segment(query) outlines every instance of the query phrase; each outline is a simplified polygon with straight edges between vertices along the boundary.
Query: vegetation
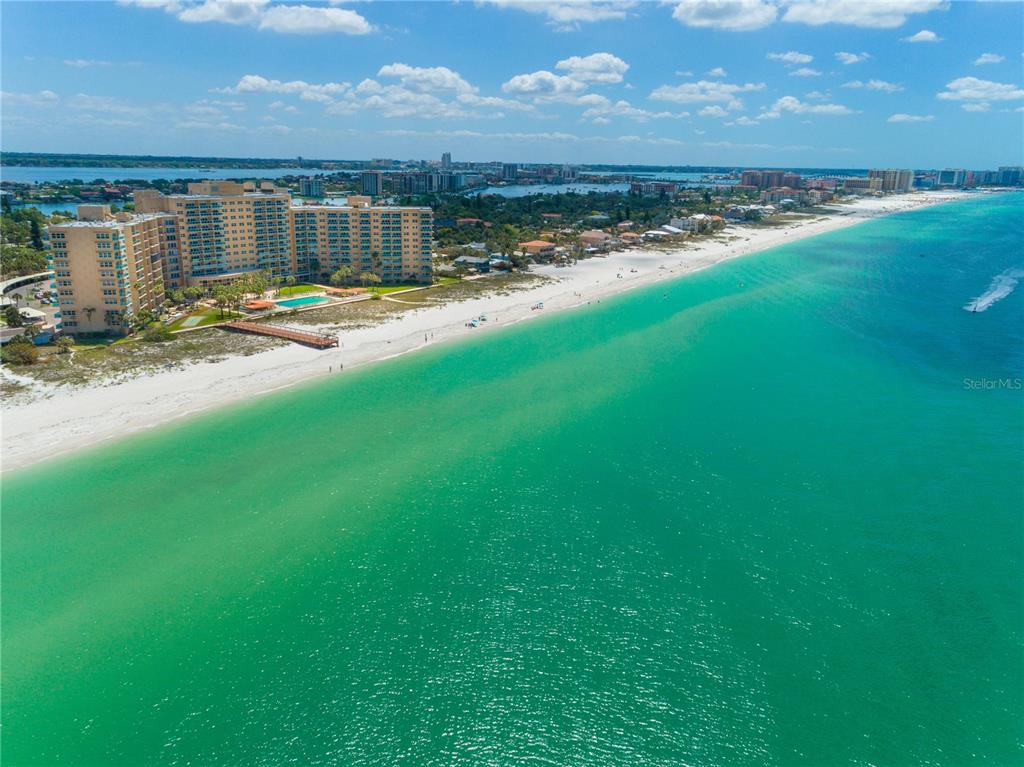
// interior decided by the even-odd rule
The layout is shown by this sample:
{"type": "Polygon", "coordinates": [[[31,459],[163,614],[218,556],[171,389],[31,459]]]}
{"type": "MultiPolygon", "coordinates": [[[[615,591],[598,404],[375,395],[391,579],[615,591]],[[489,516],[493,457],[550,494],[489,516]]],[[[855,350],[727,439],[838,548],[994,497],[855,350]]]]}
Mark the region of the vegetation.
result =
{"type": "Polygon", "coordinates": [[[0,219],[0,270],[6,278],[46,271],[46,256],[43,246],[43,228],[48,221],[46,216],[34,208],[23,208],[10,211],[5,211],[0,219]]]}
{"type": "Polygon", "coordinates": [[[30,338],[26,336],[17,336],[9,341],[4,345],[0,354],[4,363],[15,365],[32,365],[39,361],[39,351],[30,338]]]}
{"type": "Polygon", "coordinates": [[[24,326],[24,320],[18,310],[13,304],[9,304],[4,311],[4,319],[7,326],[14,328],[24,326]]]}
{"type": "Polygon", "coordinates": [[[154,323],[143,332],[142,340],[148,342],[165,342],[171,340],[172,336],[171,332],[167,326],[161,323],[154,323]]]}
{"type": "Polygon", "coordinates": [[[278,289],[278,295],[283,297],[292,296],[296,296],[308,293],[320,291],[323,289],[318,286],[309,284],[292,284],[278,289]]]}

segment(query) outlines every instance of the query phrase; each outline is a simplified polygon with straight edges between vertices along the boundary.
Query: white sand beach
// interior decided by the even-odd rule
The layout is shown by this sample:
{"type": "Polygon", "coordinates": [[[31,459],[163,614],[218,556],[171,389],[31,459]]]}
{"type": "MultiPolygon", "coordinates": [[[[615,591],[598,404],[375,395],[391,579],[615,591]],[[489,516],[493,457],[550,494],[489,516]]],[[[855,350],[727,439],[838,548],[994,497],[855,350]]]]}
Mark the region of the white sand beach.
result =
{"type": "Polygon", "coordinates": [[[119,383],[89,387],[54,386],[25,402],[7,403],[2,412],[2,470],[8,471],[209,409],[250,398],[325,375],[339,375],[366,364],[472,335],[498,333],[505,326],[592,302],[626,290],[685,275],[724,261],[890,214],[961,198],[964,194],[935,192],[864,199],[832,208],[830,214],[786,225],[760,228],[730,225],[722,238],[692,240],[684,249],[638,249],[580,261],[572,267],[535,266],[533,272],[551,278],[530,289],[465,301],[431,305],[405,312],[379,325],[343,332],[341,348],[322,351],[292,344],[248,356],[234,356],[214,363],[199,362],[180,368],[142,376],[119,383]],[[467,327],[467,321],[482,314],[489,319],[475,328],[467,327]],[[542,301],[543,309],[532,308],[542,301]]]}

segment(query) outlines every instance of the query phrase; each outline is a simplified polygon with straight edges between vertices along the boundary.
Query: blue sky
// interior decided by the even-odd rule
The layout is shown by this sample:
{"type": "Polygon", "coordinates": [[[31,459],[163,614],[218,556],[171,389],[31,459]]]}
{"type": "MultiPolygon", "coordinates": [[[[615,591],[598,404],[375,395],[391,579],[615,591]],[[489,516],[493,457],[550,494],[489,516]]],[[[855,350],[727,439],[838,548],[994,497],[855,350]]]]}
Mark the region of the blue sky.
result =
{"type": "Polygon", "coordinates": [[[1024,162],[1024,86],[1022,82],[1024,4],[927,0],[686,0],[670,2],[352,2],[334,3],[137,0],[130,2],[6,2],[2,3],[2,145],[5,150],[333,158],[433,158],[449,150],[457,160],[864,167],[873,166],[986,168],[1024,162]]]}

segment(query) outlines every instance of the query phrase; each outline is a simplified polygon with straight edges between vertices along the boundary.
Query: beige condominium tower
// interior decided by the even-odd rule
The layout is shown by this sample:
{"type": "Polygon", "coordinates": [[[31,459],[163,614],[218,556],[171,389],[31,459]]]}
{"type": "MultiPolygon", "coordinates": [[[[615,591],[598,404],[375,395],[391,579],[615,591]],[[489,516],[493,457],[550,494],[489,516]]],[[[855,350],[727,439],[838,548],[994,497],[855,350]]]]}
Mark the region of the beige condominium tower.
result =
{"type": "Polygon", "coordinates": [[[134,193],[136,211],[142,213],[166,213],[174,215],[178,221],[176,248],[167,254],[164,271],[168,289],[230,281],[247,272],[264,270],[275,276],[294,274],[289,224],[290,193],[267,182],[259,184],[224,181],[189,183],[187,194],[164,195],[152,189],[134,193]]]}
{"type": "Polygon", "coordinates": [[[413,282],[430,282],[432,278],[431,252],[433,232],[432,213],[430,207],[400,207],[372,206],[368,197],[349,196],[347,206],[296,206],[291,209],[296,274],[306,279],[320,280],[341,267],[349,267],[357,277],[360,272],[371,272],[379,276],[384,283],[413,282]]]}
{"type": "Polygon", "coordinates": [[[60,306],[60,329],[71,334],[126,334],[143,310],[156,310],[164,297],[162,257],[169,239],[174,237],[175,221],[173,216],[157,214],[112,214],[107,205],[81,205],[78,209],[78,220],[48,226],[48,258],[52,268],[60,306]]]}

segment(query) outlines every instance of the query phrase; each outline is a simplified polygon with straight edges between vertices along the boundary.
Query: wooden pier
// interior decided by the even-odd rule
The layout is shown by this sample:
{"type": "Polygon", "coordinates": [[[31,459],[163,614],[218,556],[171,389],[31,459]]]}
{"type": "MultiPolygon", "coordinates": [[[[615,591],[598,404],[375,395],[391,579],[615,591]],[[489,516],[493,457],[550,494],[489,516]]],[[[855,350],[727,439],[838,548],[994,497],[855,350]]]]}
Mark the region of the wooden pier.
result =
{"type": "Polygon", "coordinates": [[[338,337],[332,334],[299,330],[276,325],[244,321],[228,322],[221,327],[231,330],[286,339],[298,343],[320,349],[335,347],[339,345],[338,337]]]}

